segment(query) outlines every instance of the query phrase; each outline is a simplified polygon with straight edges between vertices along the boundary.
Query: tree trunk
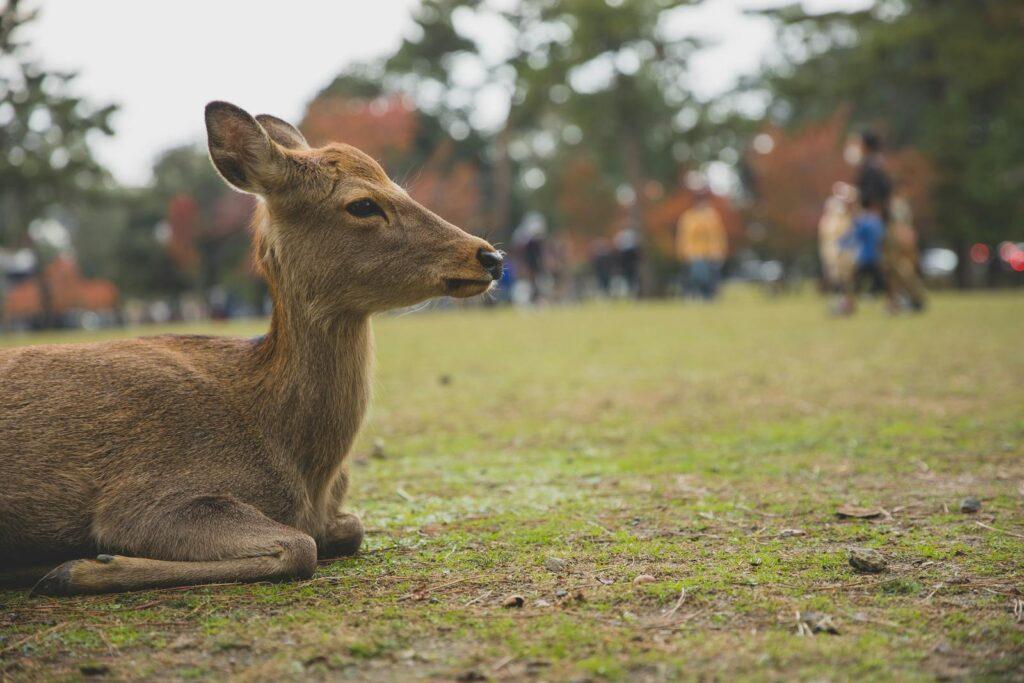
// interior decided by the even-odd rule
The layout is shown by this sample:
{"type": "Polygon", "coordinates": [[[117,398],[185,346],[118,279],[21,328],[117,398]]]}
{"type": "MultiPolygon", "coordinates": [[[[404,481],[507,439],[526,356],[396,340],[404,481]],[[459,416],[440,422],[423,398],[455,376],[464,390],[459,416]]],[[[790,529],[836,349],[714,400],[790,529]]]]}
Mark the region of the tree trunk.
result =
{"type": "Polygon", "coordinates": [[[512,173],[511,162],[508,152],[508,145],[511,134],[511,125],[510,117],[496,139],[495,148],[496,156],[492,178],[493,206],[490,230],[490,237],[510,243],[512,230],[510,215],[512,188],[512,173]]]}
{"type": "Polygon", "coordinates": [[[57,318],[54,303],[53,287],[47,276],[46,269],[48,264],[41,249],[30,239],[31,250],[35,258],[37,272],[35,276],[40,296],[40,315],[38,321],[39,326],[44,329],[52,329],[57,327],[57,318]]]}

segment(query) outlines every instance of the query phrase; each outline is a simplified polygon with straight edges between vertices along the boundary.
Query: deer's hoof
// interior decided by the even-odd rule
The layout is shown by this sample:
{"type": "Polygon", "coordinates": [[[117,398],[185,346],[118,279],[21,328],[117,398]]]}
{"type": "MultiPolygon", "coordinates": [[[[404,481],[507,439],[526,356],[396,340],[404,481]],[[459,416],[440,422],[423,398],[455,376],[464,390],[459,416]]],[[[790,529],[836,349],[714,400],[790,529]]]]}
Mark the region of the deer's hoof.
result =
{"type": "Polygon", "coordinates": [[[71,572],[74,566],[79,560],[72,560],[64,563],[51,571],[38,581],[30,592],[30,596],[37,596],[41,595],[52,596],[67,596],[73,594],[71,572]]]}

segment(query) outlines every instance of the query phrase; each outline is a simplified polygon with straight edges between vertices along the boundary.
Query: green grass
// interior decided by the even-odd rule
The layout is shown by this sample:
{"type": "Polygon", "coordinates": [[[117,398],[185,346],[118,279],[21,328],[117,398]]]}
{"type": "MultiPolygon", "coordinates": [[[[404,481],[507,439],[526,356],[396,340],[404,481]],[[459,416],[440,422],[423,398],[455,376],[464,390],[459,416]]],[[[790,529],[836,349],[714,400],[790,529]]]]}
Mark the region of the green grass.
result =
{"type": "MultiPolygon", "coordinates": [[[[564,680],[784,679],[841,680],[965,678],[1020,679],[1024,664],[1024,626],[1014,615],[1014,601],[1024,599],[1024,297],[1006,294],[937,296],[925,316],[891,318],[869,303],[856,319],[828,319],[821,301],[809,297],[769,300],[732,290],[720,306],[607,304],[533,311],[465,311],[378,319],[378,368],[374,407],[353,454],[351,504],[370,528],[367,545],[358,557],[322,565],[314,579],[297,583],[225,586],[57,600],[0,592],[0,679],[74,679],[98,671],[112,677],[383,680],[485,678],[564,680]],[[849,546],[873,546],[888,558],[887,573],[857,575],[846,561],[849,546]],[[798,635],[796,612],[811,610],[831,614],[840,634],[798,635]],[[843,503],[885,508],[889,517],[840,520],[834,510],[843,503]],[[961,515],[958,502],[968,494],[983,500],[980,514],[961,515]],[[554,574],[543,565],[552,556],[568,560],[566,571],[554,574]],[[511,593],[526,598],[521,609],[501,607],[511,593]],[[376,438],[384,439],[384,458],[368,456],[376,438]]],[[[109,337],[105,332],[1,339],[3,344],[109,337]]],[[[259,334],[262,323],[205,326],[212,334],[259,334]]]]}

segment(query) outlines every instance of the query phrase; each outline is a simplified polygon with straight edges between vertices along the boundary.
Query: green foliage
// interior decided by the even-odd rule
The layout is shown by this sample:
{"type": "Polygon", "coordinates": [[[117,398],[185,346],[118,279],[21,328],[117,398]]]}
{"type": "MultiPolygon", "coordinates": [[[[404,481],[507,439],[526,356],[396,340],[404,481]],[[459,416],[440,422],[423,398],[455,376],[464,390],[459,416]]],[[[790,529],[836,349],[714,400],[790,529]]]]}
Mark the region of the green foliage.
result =
{"type": "Polygon", "coordinates": [[[19,40],[20,30],[35,18],[35,12],[25,11],[18,0],[9,0],[0,11],[0,189],[0,243],[7,245],[25,244],[29,224],[45,215],[56,206],[72,207],[89,198],[96,192],[109,186],[109,176],[93,156],[88,139],[93,134],[111,135],[110,118],[116,109],[115,105],[94,107],[73,92],[74,73],[48,70],[27,56],[27,46],[19,40]]]}

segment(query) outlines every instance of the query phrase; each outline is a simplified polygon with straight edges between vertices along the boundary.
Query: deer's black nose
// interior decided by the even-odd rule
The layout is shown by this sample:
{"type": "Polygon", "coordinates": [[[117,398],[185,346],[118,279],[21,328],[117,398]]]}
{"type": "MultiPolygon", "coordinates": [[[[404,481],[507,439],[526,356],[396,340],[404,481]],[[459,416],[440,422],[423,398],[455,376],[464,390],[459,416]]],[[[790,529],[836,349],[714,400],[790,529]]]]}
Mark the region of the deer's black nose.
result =
{"type": "Polygon", "coordinates": [[[484,248],[480,248],[477,253],[477,259],[494,280],[501,279],[502,271],[503,258],[501,253],[484,248]]]}

